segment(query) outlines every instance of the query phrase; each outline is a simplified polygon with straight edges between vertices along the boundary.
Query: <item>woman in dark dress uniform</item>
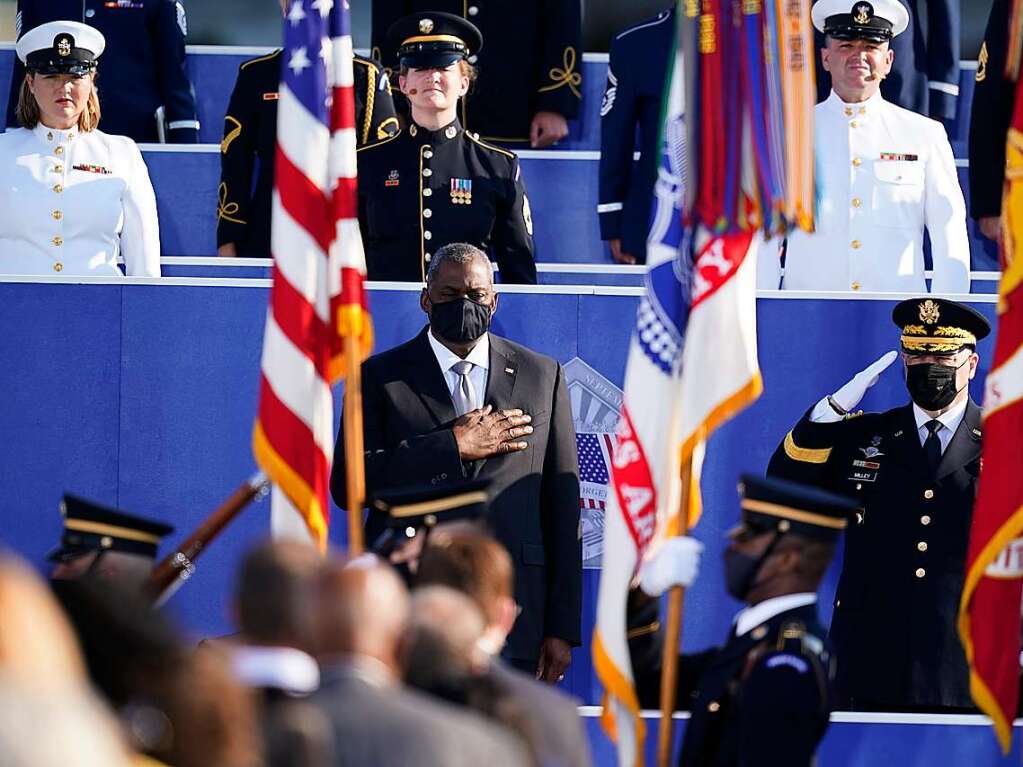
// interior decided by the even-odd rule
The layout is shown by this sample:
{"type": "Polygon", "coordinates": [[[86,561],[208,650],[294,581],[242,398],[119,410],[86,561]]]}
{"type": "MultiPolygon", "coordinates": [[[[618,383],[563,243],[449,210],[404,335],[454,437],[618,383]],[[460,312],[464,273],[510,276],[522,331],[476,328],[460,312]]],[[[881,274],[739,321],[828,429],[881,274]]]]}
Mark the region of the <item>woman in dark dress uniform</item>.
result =
{"type": "Polygon", "coordinates": [[[388,36],[397,49],[400,63],[399,87],[408,100],[412,117],[406,129],[387,140],[358,150],[359,216],[370,280],[423,281],[431,254],[444,244],[467,241],[488,253],[498,264],[501,283],[536,283],[531,214],[516,155],[480,141],[477,135],[465,131],[457,119],[458,102],[468,91],[475,73],[467,59],[483,45],[478,28],[460,17],[438,12],[405,17],[392,26],[388,36]]]}

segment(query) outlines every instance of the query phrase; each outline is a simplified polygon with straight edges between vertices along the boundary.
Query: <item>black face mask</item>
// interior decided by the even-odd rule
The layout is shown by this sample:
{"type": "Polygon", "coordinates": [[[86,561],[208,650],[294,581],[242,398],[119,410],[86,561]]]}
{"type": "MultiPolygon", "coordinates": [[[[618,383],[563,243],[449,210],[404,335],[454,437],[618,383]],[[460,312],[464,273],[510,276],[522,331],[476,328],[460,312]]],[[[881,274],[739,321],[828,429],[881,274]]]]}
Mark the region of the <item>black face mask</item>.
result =
{"type": "Polygon", "coordinates": [[[432,303],[430,315],[430,325],[437,336],[454,343],[466,343],[477,340],[488,331],[492,313],[491,305],[478,303],[465,297],[441,303],[432,303]]]}
{"type": "Polygon", "coordinates": [[[907,388],[914,403],[925,410],[932,411],[940,410],[952,403],[959,391],[956,386],[956,372],[969,361],[965,360],[961,365],[955,367],[933,363],[921,363],[907,366],[906,371],[907,388]]]}
{"type": "Polygon", "coordinates": [[[782,535],[777,533],[774,538],[765,550],[760,556],[753,556],[728,547],[724,553],[724,567],[726,586],[728,593],[739,601],[745,602],[750,592],[756,583],[756,578],[763,564],[773,551],[782,535]]]}

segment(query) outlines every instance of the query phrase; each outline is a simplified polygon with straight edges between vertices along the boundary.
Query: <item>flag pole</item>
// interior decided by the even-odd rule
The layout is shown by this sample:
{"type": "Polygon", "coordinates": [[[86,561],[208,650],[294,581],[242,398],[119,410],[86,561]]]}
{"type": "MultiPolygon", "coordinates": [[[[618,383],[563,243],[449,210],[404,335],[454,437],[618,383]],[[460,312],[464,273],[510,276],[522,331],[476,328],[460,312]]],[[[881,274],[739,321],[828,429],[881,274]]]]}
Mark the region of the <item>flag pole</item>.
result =
{"type": "MultiPolygon", "coordinates": [[[[679,645],[681,638],[685,588],[677,586],[669,590],[662,657],[660,695],[660,709],[661,717],[658,732],[657,767],[666,767],[670,765],[673,737],[672,718],[675,706],[679,645]]],[[[678,536],[685,536],[688,531],[688,507],[692,468],[692,455],[680,466],[680,492],[679,509],[676,527],[678,536]]]]}
{"type": "Polygon", "coordinates": [[[343,338],[343,351],[346,365],[344,407],[343,414],[346,482],[349,542],[349,554],[356,557],[364,550],[362,512],[365,495],[365,474],[363,420],[359,339],[356,333],[346,333],[343,338]]]}

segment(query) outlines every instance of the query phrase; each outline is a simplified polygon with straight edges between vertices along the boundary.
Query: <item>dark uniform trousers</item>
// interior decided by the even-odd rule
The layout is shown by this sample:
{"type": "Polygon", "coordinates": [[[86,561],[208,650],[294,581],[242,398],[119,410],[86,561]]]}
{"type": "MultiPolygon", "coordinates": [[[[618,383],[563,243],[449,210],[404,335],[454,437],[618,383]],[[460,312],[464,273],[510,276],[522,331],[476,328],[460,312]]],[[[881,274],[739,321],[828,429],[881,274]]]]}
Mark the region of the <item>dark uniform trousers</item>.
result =
{"type": "Polygon", "coordinates": [[[467,242],[480,248],[499,264],[501,283],[537,283],[533,256],[532,219],[518,160],[513,153],[488,145],[461,127],[457,120],[445,128],[431,132],[413,124],[390,139],[358,150],[359,191],[359,219],[366,255],[369,280],[423,281],[430,257],[440,247],[451,242],[467,242]]]}
{"type": "MultiPolygon", "coordinates": [[[[684,767],[811,767],[815,751],[828,726],[831,709],[832,656],[813,604],[780,613],[739,637],[732,635],[722,647],[679,657],[675,709],[692,711],[686,730],[679,763],[684,767]]],[[[630,653],[641,707],[658,709],[663,638],[657,619],[657,603],[634,589],[629,599],[630,653]]]]}
{"type": "Polygon", "coordinates": [[[957,631],[957,617],[981,454],[980,410],[971,400],[960,424],[941,459],[936,475],[928,468],[911,405],[831,423],[811,423],[808,412],[785,438],[770,460],[768,474],[808,484],[859,500],[863,510],[846,531],[844,563],[836,597],[830,636],[838,659],[837,689],[841,708],[883,710],[972,708],[967,664],[957,631]]]}
{"type": "Polygon", "coordinates": [[[994,0],[989,17],[984,40],[979,54],[974,93],[972,98],[969,137],[969,175],[970,215],[975,219],[1000,216],[1001,212],[1006,155],[1006,140],[1015,104],[1015,84],[1005,76],[1005,69],[1011,9],[1011,0],[994,0]]]}
{"type": "MultiPolygon", "coordinates": [[[[910,20],[906,30],[888,43],[895,55],[892,70],[881,84],[881,93],[884,99],[904,108],[935,119],[950,121],[955,118],[958,100],[960,43],[960,0],[899,0],[907,9],[910,20]],[[928,21],[924,31],[921,10],[928,21]]],[[[817,58],[817,74],[818,102],[826,99],[831,89],[831,75],[821,67],[818,53],[817,58]]],[[[818,50],[824,46],[824,35],[816,31],[815,40],[818,50]]]]}
{"type": "Polygon", "coordinates": [[[538,111],[551,111],[570,119],[577,116],[582,93],[581,0],[400,0],[373,0],[372,35],[373,55],[396,73],[396,51],[388,49],[385,37],[389,27],[401,17],[413,13],[446,12],[466,18],[481,30],[484,42],[476,62],[479,78],[468,97],[463,99],[460,115],[466,129],[480,134],[483,139],[504,142],[528,142],[531,119],[538,111]]]}
{"type": "MultiPolygon", "coordinates": [[[[185,14],[182,4],[173,0],[136,0],[130,3],[107,2],[103,0],[18,0],[18,35],[50,20],[79,20],[98,29],[105,36],[106,48],[99,61],[96,81],[102,112],[99,128],[107,133],[128,136],[139,143],[158,141],[155,112],[160,106],[164,106],[168,141],[172,143],[197,143],[199,127],[194,94],[187,72],[185,53],[185,14]]],[[[7,127],[18,126],[15,114],[18,96],[25,72],[20,61],[16,57],[7,114],[7,127]]]]}
{"type": "MultiPolygon", "coordinates": [[[[225,118],[224,135],[221,145],[221,179],[218,191],[217,245],[235,242],[239,256],[266,257],[271,256],[271,204],[274,185],[274,161],[276,145],[277,105],[282,56],[279,51],[241,63],[225,118]]],[[[387,78],[377,63],[355,56],[353,65],[357,136],[357,145],[362,146],[387,138],[397,132],[398,124],[387,78]]]]}
{"type": "Polygon", "coordinates": [[[624,31],[611,41],[607,83],[601,107],[601,145],[598,210],[602,240],[620,239],[623,251],[637,258],[639,263],[646,262],[646,242],[651,218],[651,203],[660,155],[658,143],[661,129],[661,106],[673,36],[676,32],[674,10],[669,10],[624,31]],[[633,160],[638,128],[641,155],[637,164],[633,160]]]}

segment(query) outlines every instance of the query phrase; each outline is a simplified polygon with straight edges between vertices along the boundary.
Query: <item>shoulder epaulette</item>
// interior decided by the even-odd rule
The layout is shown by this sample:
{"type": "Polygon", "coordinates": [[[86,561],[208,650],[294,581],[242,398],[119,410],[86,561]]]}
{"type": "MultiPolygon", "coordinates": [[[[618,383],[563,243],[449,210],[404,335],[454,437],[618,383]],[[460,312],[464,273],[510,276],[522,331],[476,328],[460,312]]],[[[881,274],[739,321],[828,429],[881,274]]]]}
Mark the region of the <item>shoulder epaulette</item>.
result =
{"type": "Polygon", "coordinates": [[[394,134],[386,138],[373,143],[364,145],[357,148],[357,153],[387,144],[393,141],[403,134],[403,131],[400,127],[394,134]]]}
{"type": "Polygon", "coordinates": [[[515,153],[508,150],[488,144],[480,139],[477,133],[472,133],[468,131],[464,131],[466,137],[485,149],[491,150],[504,155],[512,159],[517,159],[517,155],[515,153]]]}
{"type": "Polygon", "coordinates": [[[266,55],[248,60],[244,62],[240,65],[240,69],[244,69],[253,64],[264,61],[270,60],[281,55],[284,49],[278,49],[266,55]]]}

